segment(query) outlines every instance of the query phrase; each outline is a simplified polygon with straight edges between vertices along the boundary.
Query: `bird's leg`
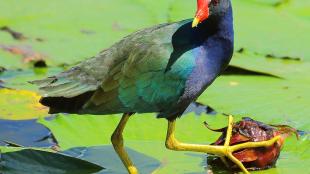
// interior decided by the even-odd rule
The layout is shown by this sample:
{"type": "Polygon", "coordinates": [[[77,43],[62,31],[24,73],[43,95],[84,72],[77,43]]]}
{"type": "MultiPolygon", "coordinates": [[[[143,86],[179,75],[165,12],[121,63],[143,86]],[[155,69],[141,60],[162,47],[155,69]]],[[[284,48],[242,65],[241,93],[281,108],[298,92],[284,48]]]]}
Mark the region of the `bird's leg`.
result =
{"type": "Polygon", "coordinates": [[[200,152],[217,155],[221,157],[223,159],[225,156],[237,165],[244,173],[249,174],[248,170],[244,167],[244,166],[238,159],[234,157],[232,153],[239,150],[247,148],[266,147],[273,145],[275,142],[279,140],[280,136],[278,136],[272,139],[267,141],[257,142],[249,142],[231,146],[229,145],[232,134],[233,122],[233,117],[229,115],[229,124],[227,130],[226,138],[225,142],[223,146],[217,145],[209,145],[189,144],[183,143],[178,141],[175,137],[175,126],[176,120],[168,120],[168,127],[166,141],[166,147],[171,150],[180,151],[187,151],[200,152]]]}
{"type": "Polygon", "coordinates": [[[132,162],[129,157],[124,147],[123,135],[122,134],[128,120],[132,114],[125,113],[122,117],[118,125],[113,133],[111,137],[111,141],[115,150],[122,161],[124,165],[128,171],[129,174],[138,174],[138,170],[137,169],[132,162]]]}

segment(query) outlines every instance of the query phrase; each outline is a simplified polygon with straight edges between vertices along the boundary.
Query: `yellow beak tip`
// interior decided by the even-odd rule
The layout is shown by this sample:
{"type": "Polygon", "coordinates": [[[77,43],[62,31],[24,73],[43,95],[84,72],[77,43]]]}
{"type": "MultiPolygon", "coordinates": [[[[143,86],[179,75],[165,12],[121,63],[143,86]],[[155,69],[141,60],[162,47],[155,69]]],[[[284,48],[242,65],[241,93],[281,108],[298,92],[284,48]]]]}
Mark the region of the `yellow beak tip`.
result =
{"type": "Polygon", "coordinates": [[[194,18],[193,22],[192,23],[192,28],[197,27],[200,22],[198,18],[194,18]]]}

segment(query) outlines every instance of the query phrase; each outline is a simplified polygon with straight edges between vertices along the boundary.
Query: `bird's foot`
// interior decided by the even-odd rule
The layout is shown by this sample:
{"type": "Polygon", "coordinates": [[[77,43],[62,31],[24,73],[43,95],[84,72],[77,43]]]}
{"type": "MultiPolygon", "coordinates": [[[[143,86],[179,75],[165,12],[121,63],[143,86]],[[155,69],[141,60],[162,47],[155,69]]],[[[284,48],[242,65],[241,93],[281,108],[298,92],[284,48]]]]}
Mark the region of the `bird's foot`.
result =
{"type": "Polygon", "coordinates": [[[272,146],[275,143],[282,137],[278,136],[277,136],[267,141],[255,142],[248,142],[230,146],[230,142],[232,134],[233,126],[233,117],[231,116],[229,116],[229,124],[227,130],[225,142],[223,146],[221,146],[222,152],[221,161],[222,159],[223,163],[228,165],[225,157],[227,157],[229,159],[239,167],[244,173],[249,174],[249,171],[244,167],[243,163],[233,156],[233,152],[239,151],[240,150],[249,148],[266,147],[272,146]]]}
{"type": "Polygon", "coordinates": [[[138,174],[139,173],[136,167],[134,166],[129,166],[128,169],[127,169],[129,174],[138,174]]]}
{"type": "Polygon", "coordinates": [[[230,140],[232,135],[233,123],[233,117],[229,115],[229,124],[227,130],[226,137],[224,145],[210,145],[192,144],[184,143],[177,140],[175,136],[175,124],[176,120],[168,120],[168,127],[166,141],[166,147],[171,150],[180,151],[188,151],[199,152],[217,155],[218,156],[223,160],[226,165],[229,165],[226,161],[226,157],[238,166],[244,173],[249,174],[248,170],[245,168],[241,161],[240,161],[235,157],[233,156],[233,152],[244,149],[248,148],[267,147],[272,145],[281,138],[278,136],[272,139],[267,141],[255,142],[248,142],[235,145],[230,145],[230,140]]]}

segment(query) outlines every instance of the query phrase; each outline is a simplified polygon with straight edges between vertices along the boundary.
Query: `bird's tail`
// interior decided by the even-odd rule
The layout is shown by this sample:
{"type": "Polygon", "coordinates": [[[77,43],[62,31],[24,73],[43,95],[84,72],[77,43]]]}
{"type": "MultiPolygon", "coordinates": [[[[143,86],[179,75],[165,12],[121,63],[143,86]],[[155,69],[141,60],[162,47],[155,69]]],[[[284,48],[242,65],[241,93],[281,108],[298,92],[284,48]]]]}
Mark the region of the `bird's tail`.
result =
{"type": "Polygon", "coordinates": [[[32,81],[30,83],[38,86],[41,94],[43,96],[40,101],[43,105],[50,107],[50,113],[64,112],[71,113],[79,112],[78,111],[88,100],[92,95],[97,88],[97,81],[86,73],[82,71],[78,66],[67,71],[61,73],[55,76],[52,76],[44,79],[32,81]]]}

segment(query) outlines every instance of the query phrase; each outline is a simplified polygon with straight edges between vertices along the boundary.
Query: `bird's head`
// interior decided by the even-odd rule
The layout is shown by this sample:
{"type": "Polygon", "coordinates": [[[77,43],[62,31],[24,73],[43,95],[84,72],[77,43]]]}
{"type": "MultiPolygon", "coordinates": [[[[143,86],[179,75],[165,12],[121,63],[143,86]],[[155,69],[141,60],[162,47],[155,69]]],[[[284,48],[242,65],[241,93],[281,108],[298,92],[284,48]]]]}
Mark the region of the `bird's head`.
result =
{"type": "Polygon", "coordinates": [[[230,0],[197,0],[197,9],[195,17],[192,23],[192,27],[194,28],[195,27],[200,23],[204,21],[210,17],[208,16],[216,16],[225,13],[230,6],[230,0]]]}

